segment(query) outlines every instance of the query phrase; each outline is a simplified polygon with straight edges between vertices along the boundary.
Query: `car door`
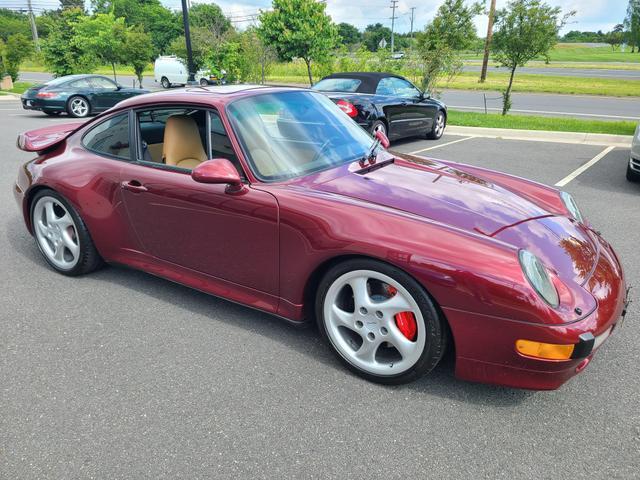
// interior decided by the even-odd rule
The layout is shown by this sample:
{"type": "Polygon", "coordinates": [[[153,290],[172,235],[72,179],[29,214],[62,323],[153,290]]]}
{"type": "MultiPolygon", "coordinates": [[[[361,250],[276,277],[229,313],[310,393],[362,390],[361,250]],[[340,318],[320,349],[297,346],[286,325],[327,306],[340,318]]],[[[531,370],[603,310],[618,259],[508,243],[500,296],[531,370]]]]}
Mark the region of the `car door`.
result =
{"type": "Polygon", "coordinates": [[[93,89],[93,107],[95,111],[102,111],[112,107],[125,98],[125,97],[120,94],[117,84],[105,77],[90,77],[89,81],[93,89]]]}
{"type": "Polygon", "coordinates": [[[403,136],[422,135],[430,130],[435,116],[435,107],[428,103],[423,103],[423,96],[420,91],[412,83],[405,79],[397,77],[388,77],[380,81],[381,84],[384,80],[388,87],[393,93],[396,99],[394,107],[393,118],[389,120],[390,130],[396,132],[397,136],[403,136]]]}
{"type": "MultiPolygon", "coordinates": [[[[248,186],[242,195],[229,194],[225,185],[196,183],[191,177],[190,170],[166,165],[160,161],[145,161],[142,155],[142,143],[138,142],[136,161],[124,165],[121,172],[121,183],[124,202],[132,224],[145,251],[151,255],[168,262],[246,287],[273,295],[278,294],[278,205],[273,195],[248,186]]],[[[211,158],[212,142],[221,142],[219,146],[213,145],[217,157],[226,151],[232,162],[238,166],[233,150],[229,151],[228,138],[220,132],[221,122],[215,121],[216,132],[213,141],[210,134],[212,122],[205,110],[186,113],[199,121],[199,130],[204,127],[208,138],[204,139],[202,146],[211,158]]],[[[137,132],[140,118],[145,118],[145,112],[139,112],[131,118],[137,132]]],[[[170,139],[165,129],[165,142],[170,139]]],[[[176,114],[185,115],[184,110],[176,114]]],[[[217,113],[211,112],[212,116],[217,117],[217,113]]]]}

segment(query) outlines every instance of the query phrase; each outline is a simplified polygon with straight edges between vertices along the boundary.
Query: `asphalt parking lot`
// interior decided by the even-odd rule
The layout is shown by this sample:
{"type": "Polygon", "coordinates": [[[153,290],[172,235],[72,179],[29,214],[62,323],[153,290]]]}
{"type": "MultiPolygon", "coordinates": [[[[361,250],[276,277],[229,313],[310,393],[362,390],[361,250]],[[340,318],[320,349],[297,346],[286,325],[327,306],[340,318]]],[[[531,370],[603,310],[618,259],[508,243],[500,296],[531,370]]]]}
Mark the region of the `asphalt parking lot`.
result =
{"type": "MultiPolygon", "coordinates": [[[[314,329],[297,329],[278,319],[136,271],[112,266],[83,278],[66,278],[48,268],[24,227],[10,190],[17,168],[32,156],[14,148],[18,132],[70,120],[21,111],[17,102],[0,101],[0,212],[3,232],[0,241],[0,478],[453,478],[637,478],[640,467],[640,349],[639,303],[634,303],[623,327],[605,343],[586,370],[559,390],[551,392],[531,392],[456,381],[450,359],[420,381],[401,387],[381,387],[354,376],[339,365],[314,329]]],[[[396,143],[396,150],[490,167],[550,184],[570,179],[563,188],[573,194],[584,213],[619,252],[630,285],[640,285],[640,184],[629,184],[624,177],[629,149],[615,148],[574,179],[570,175],[607,147],[445,135],[440,141],[415,140],[396,143]]]]}

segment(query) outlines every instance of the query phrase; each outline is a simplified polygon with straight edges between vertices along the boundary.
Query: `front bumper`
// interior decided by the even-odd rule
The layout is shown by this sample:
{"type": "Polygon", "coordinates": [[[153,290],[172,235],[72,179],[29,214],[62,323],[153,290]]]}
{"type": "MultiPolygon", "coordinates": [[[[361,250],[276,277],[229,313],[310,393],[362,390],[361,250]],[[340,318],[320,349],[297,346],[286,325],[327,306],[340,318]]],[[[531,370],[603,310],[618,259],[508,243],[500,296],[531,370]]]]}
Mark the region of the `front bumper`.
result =
{"type": "Polygon", "coordinates": [[[630,157],[629,165],[631,170],[639,174],[640,174],[640,159],[636,158],[633,156],[630,157]]]}
{"type": "Polygon", "coordinates": [[[535,324],[463,311],[452,308],[443,308],[455,338],[456,358],[456,376],[465,380],[536,390],[549,390],[556,389],[585,368],[601,345],[611,336],[619,331],[629,302],[627,289],[622,269],[614,252],[604,240],[600,239],[600,253],[594,272],[584,286],[597,299],[597,306],[594,311],[572,323],[560,325],[535,324]],[[555,344],[575,344],[574,353],[570,360],[545,360],[523,356],[516,351],[515,344],[520,339],[555,344]]]}

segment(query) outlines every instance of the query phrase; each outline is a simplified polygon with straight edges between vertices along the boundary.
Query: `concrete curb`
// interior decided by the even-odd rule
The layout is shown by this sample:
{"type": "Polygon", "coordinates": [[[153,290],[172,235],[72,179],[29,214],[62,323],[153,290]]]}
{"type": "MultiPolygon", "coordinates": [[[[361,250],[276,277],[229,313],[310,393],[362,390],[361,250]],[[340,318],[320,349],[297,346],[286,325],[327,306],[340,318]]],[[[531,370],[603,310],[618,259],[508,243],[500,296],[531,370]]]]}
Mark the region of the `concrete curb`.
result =
{"type": "Polygon", "coordinates": [[[20,99],[20,94],[18,94],[10,92],[1,92],[3,93],[0,97],[0,101],[4,101],[11,100],[15,101],[20,99]]]}
{"type": "Polygon", "coordinates": [[[630,147],[633,136],[570,132],[544,131],[489,128],[453,126],[447,126],[446,133],[453,135],[459,135],[486,138],[495,138],[515,140],[535,141],[557,143],[581,144],[603,146],[612,146],[626,148],[630,147]]]}

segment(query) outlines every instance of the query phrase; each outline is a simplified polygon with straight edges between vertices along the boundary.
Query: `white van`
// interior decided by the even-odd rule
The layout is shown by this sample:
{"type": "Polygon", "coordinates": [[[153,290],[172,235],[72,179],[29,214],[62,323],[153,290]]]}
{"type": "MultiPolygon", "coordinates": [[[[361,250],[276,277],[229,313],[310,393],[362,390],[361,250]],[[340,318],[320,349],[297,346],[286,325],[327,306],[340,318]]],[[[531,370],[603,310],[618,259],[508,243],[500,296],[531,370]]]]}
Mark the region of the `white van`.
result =
{"type": "MultiPolygon", "coordinates": [[[[184,62],[179,58],[175,56],[160,56],[155,60],[154,69],[154,76],[155,82],[160,83],[163,88],[169,88],[173,85],[186,85],[188,78],[188,69],[184,62]]],[[[209,85],[209,71],[201,70],[196,73],[195,78],[198,83],[204,86],[209,85]]]]}

